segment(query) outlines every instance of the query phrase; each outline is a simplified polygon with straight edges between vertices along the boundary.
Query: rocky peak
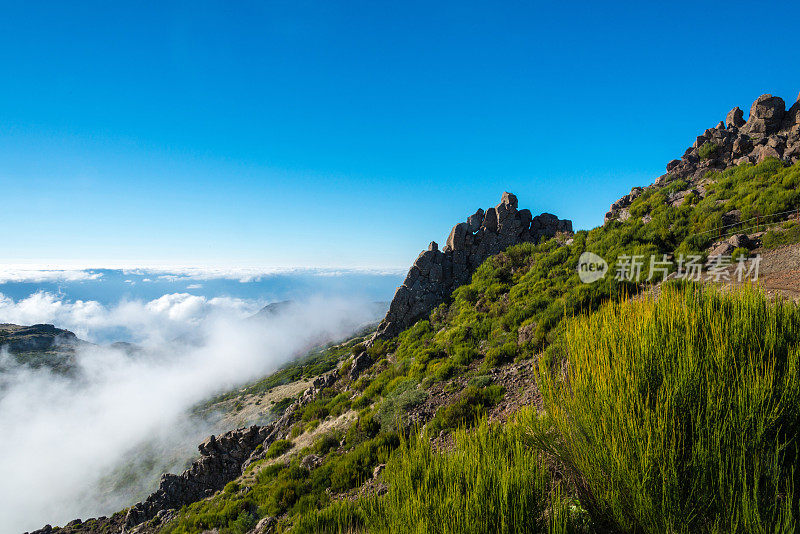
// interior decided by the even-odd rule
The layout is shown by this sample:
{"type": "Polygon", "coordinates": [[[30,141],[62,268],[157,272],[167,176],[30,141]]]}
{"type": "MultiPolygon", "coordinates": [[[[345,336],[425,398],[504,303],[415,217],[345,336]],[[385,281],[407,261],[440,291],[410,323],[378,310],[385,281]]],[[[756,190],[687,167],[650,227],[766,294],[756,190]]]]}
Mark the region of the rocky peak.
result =
{"type": "Polygon", "coordinates": [[[464,221],[453,226],[442,252],[438,250],[438,246],[434,241],[418,256],[402,285],[397,290],[386,315],[372,340],[391,338],[410,326],[447,299],[456,288],[468,282],[472,274],[483,261],[513,245],[525,242],[537,242],[561,232],[572,233],[572,222],[546,213],[533,217],[528,209],[518,210],[518,198],[510,192],[504,192],[498,205],[485,210],[479,209],[464,221]]]}
{"type": "MultiPolygon", "coordinates": [[[[745,163],[757,163],[771,157],[781,160],[786,164],[793,164],[800,160],[800,98],[786,111],[784,99],[768,94],[758,96],[751,106],[747,122],[740,107],[734,107],[726,116],[725,122],[718,123],[716,127],[705,130],[685,152],[681,158],[670,161],[667,165],[665,174],[656,179],[654,186],[658,187],[676,180],[686,180],[697,195],[703,196],[702,181],[708,171],[719,171],[745,163]]],[[[645,190],[641,188],[635,188],[632,192],[614,203],[605,217],[605,221],[616,220],[625,220],[631,216],[627,209],[635,198],[645,190]]]]}
{"type": "Polygon", "coordinates": [[[4,347],[11,353],[20,352],[55,350],[62,347],[71,347],[81,343],[73,332],[55,327],[51,324],[37,324],[29,326],[22,326],[13,324],[3,323],[0,327],[0,347],[4,347]]]}

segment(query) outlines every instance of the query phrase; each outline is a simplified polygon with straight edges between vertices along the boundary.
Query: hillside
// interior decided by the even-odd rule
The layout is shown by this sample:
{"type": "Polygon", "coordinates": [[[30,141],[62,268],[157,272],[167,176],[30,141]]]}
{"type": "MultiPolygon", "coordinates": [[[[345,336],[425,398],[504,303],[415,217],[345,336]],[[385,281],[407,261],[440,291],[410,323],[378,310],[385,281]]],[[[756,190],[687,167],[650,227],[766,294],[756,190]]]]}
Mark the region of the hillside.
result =
{"type": "Polygon", "coordinates": [[[754,103],[747,122],[735,107],[724,122],[706,132],[650,186],[635,188],[612,206],[602,227],[573,233],[568,221],[517,209],[517,198],[506,192],[491,216],[482,210],[454,228],[443,251],[434,243],[419,256],[376,333],[319,352],[301,372],[289,371],[240,392],[265,390],[303,378],[311,383],[302,393],[285,401],[282,415],[270,424],[231,431],[203,442],[200,459],[181,475],[165,475],[156,494],[113,517],[72,524],[61,532],[201,532],[212,528],[225,532],[745,532],[796,531],[799,462],[796,440],[800,422],[795,407],[800,399],[800,315],[796,303],[800,266],[800,144],[798,103],[786,110],[782,100],[765,94],[754,103]],[[586,252],[605,261],[604,276],[584,284],[586,252]],[[751,281],[761,284],[766,295],[749,288],[751,281]]]}
{"type": "Polygon", "coordinates": [[[75,334],[67,330],[57,328],[50,324],[40,324],[25,326],[5,323],[0,325],[0,349],[8,352],[16,363],[29,365],[34,368],[44,366],[60,372],[69,372],[72,367],[75,349],[88,343],[77,338],[75,334]]]}

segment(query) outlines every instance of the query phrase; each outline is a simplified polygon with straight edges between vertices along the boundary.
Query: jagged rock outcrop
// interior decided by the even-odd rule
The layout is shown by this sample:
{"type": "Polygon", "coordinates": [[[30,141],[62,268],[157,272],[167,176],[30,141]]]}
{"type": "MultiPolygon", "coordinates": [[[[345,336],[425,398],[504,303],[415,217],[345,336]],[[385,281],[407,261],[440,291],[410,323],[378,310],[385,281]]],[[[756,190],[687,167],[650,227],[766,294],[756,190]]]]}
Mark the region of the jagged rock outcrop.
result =
{"type": "Polygon", "coordinates": [[[270,426],[254,426],[238,429],[216,436],[211,436],[198,446],[201,457],[180,475],[168,474],[162,475],[159,488],[144,501],[136,504],[129,509],[125,521],[127,527],[133,526],[155,517],[160,511],[178,508],[209,496],[221,489],[231,480],[239,476],[242,470],[242,465],[251,455],[254,449],[263,442],[271,431],[270,426]]]}
{"type": "Polygon", "coordinates": [[[516,196],[506,191],[498,205],[487,210],[479,209],[464,222],[456,224],[451,231],[445,247],[440,251],[436,242],[431,242],[427,250],[421,253],[409,271],[403,284],[397,289],[388,311],[369,344],[379,339],[387,339],[395,336],[421,318],[447,299],[456,288],[468,282],[472,274],[483,261],[513,245],[525,242],[538,242],[542,239],[552,237],[561,232],[572,233],[572,223],[547,213],[533,217],[528,209],[519,210],[516,196]]]}
{"type": "Polygon", "coordinates": [[[60,348],[71,348],[83,343],[73,332],[55,327],[51,324],[37,324],[29,326],[22,326],[13,324],[3,323],[0,327],[0,346],[5,348],[11,353],[24,352],[56,350],[60,348]]]}
{"type": "Polygon", "coordinates": [[[282,417],[266,426],[256,425],[227,432],[218,436],[211,436],[197,447],[202,456],[180,475],[168,474],[162,475],[159,488],[144,501],[136,504],[129,509],[125,518],[125,528],[130,528],[156,517],[168,510],[176,509],[209,496],[222,489],[229,482],[239,477],[250,464],[264,457],[269,447],[275,440],[287,438],[291,425],[300,417],[299,410],[314,399],[322,389],[330,386],[338,377],[338,373],[334,371],[316,378],[302,396],[286,409],[282,417]]]}
{"type": "MultiPolygon", "coordinates": [[[[784,99],[767,94],[759,96],[751,106],[748,120],[744,120],[742,109],[735,107],[727,115],[725,121],[699,135],[692,146],[687,149],[682,157],[671,161],[667,164],[666,173],[658,178],[652,186],[658,187],[676,180],[685,180],[692,186],[691,191],[701,198],[704,194],[703,179],[708,171],[720,171],[733,166],[745,163],[757,163],[771,157],[781,160],[786,164],[793,164],[800,160],[800,98],[786,111],[784,99]]],[[[630,194],[612,204],[604,221],[618,220],[623,221],[631,216],[627,209],[633,200],[647,188],[634,188],[630,194]]]]}

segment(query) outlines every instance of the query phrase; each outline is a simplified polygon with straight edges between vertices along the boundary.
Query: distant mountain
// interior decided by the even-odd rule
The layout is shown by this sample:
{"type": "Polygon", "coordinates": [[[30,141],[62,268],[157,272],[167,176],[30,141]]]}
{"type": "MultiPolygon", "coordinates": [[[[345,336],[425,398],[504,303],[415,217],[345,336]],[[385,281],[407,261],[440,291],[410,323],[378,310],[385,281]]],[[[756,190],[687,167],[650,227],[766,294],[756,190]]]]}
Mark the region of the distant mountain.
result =
{"type": "Polygon", "coordinates": [[[0,325],[0,346],[14,353],[35,351],[56,350],[62,348],[71,347],[82,343],[73,332],[57,328],[51,324],[38,324],[26,326],[5,323],[0,325]]]}
{"type": "Polygon", "coordinates": [[[4,323],[0,327],[0,350],[5,350],[12,356],[17,363],[24,364],[37,368],[43,366],[49,367],[57,371],[66,372],[72,367],[75,352],[79,347],[91,345],[90,343],[80,339],[71,331],[57,328],[51,324],[37,324],[26,326],[4,323]]]}
{"type": "MultiPolygon", "coordinates": [[[[284,300],[268,304],[249,318],[249,320],[268,319],[289,311],[298,304],[292,300],[284,300]]],[[[375,301],[368,304],[370,315],[374,317],[376,322],[388,309],[390,303],[383,301],[375,301]]]]}
{"type": "Polygon", "coordinates": [[[252,316],[249,319],[264,319],[271,318],[292,308],[295,304],[295,302],[291,300],[285,300],[268,304],[252,316]]]}

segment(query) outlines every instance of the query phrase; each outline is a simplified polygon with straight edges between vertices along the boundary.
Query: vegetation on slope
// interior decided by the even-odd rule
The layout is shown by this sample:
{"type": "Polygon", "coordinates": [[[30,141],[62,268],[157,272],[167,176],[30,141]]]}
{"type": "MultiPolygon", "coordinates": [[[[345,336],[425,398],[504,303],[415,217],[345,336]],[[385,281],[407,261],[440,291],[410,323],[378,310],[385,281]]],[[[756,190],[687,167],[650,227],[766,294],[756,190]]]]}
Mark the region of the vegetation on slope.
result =
{"type": "MultiPolygon", "coordinates": [[[[800,206],[800,164],[784,168],[779,161],[768,160],[758,165],[745,165],[707,176],[705,198],[689,193],[675,203],[675,194],[690,187],[683,181],[649,188],[630,205],[631,219],[576,233],[570,243],[521,244],[487,260],[451,300],[393,340],[377,343],[368,350],[376,364],[356,381],[342,380],[337,391],[329,391],[305,408],[291,438],[346,410],[358,411],[357,421],[348,429],[322,436],[312,448],[292,449],[290,463],[255,465],[240,488],[187,507],[165,531],[190,532],[216,527],[233,532],[265,515],[281,516],[284,529],[293,525],[343,527],[369,517],[380,506],[388,517],[415,516],[421,531],[453,503],[433,487],[447,488],[451,474],[430,480],[425,491],[442,496],[405,511],[387,509],[389,497],[359,501],[357,506],[339,502],[370,477],[374,466],[392,458],[384,476],[390,490],[412,498],[416,486],[392,466],[416,454],[434,464],[451,460],[425,448],[425,441],[407,437],[411,413],[424,402],[434,388],[453,396],[426,425],[430,436],[442,429],[472,425],[507,394],[486,375],[490,368],[536,355],[546,364],[545,400],[553,427],[547,432],[530,422],[529,432],[537,437],[536,448],[525,449],[538,459],[544,453],[550,467],[569,475],[567,480],[549,475],[561,493],[538,493],[524,505],[538,515],[534,502],[547,503],[545,515],[536,518],[536,528],[553,528],[542,518],[560,517],[563,529],[583,529],[582,516],[558,511],[586,509],[596,530],[627,532],[725,532],[770,530],[793,524],[788,508],[798,493],[785,482],[794,480],[795,457],[789,439],[795,423],[786,409],[777,423],[773,415],[791,399],[794,375],[788,373],[777,381],[788,389],[774,389],[779,405],[761,396],[775,370],[790,370],[796,363],[796,308],[768,305],[760,295],[713,296],[693,293],[660,301],[612,305],[594,318],[565,321],[569,317],[584,317],[607,303],[638,292],[643,286],[614,279],[615,264],[621,255],[706,254],[728,212],[738,209],[741,220],[781,213],[800,206]],[[598,433],[570,430],[571,413],[560,383],[549,374],[565,359],[573,366],[580,347],[567,343],[573,334],[587,344],[618,329],[631,340],[649,340],[626,372],[642,374],[616,392],[610,366],[597,365],[574,404],[601,392],[582,425],[596,424],[598,433]],[[592,284],[581,284],[575,269],[584,250],[599,254],[611,264],[610,275],[592,284]],[[324,456],[321,467],[308,471],[299,462],[310,453],[324,456]],[[788,332],[784,337],[760,338],[772,321],[788,332]],[[662,359],[682,354],[694,350],[689,362],[670,366],[662,359]],[[711,311],[720,315],[716,321],[687,322],[711,311]],[[753,432],[732,443],[735,425],[753,432]],[[717,338],[717,329],[736,324],[734,334],[717,338]],[[687,377],[704,372],[705,391],[687,377]],[[614,407],[618,394],[641,396],[614,407]],[[626,427],[636,421],[649,432],[641,435],[626,427]],[[721,355],[731,353],[734,366],[721,366],[721,355]],[[654,323],[637,323],[631,318],[638,314],[654,323]],[[471,386],[461,387],[455,378],[467,378],[471,386]],[[658,321],[659,312],[671,321],[658,321]]],[[[469,448],[468,439],[508,439],[486,422],[472,435],[460,430],[460,446],[469,448]]],[[[494,516],[511,532],[531,524],[494,516]]],[[[489,465],[481,476],[515,477],[489,465]]],[[[366,529],[387,529],[389,524],[370,521],[366,529]]],[[[352,342],[348,350],[358,354],[364,346],[352,342]]],[[[609,339],[599,352],[609,358],[609,339]]],[[[631,350],[613,357],[635,359],[631,350]]],[[[479,503],[459,502],[465,510],[479,503]]]]}
{"type": "Polygon", "coordinates": [[[321,511],[307,514],[300,519],[292,531],[298,533],[328,533],[351,532],[388,533],[398,532],[421,533],[508,533],[567,532],[575,530],[586,521],[576,507],[568,502],[563,484],[555,479],[543,456],[529,444],[529,425],[539,419],[531,410],[525,410],[516,421],[504,425],[490,424],[484,419],[474,431],[463,429],[456,431],[456,445],[452,451],[442,452],[433,449],[427,434],[413,435],[394,453],[386,467],[384,477],[388,482],[388,492],[385,496],[361,498],[355,501],[340,501],[321,511]]]}
{"type": "Polygon", "coordinates": [[[610,304],[594,315],[569,321],[550,358],[541,360],[539,377],[547,409],[541,416],[525,410],[515,422],[503,427],[483,424],[473,431],[459,430],[456,449],[434,453],[425,437],[405,443],[391,458],[384,475],[390,491],[386,496],[338,503],[322,511],[307,514],[299,520],[297,532],[497,532],[572,532],[590,529],[597,532],[708,533],[795,532],[797,525],[800,411],[800,311],[795,304],[772,303],[752,289],[724,295],[709,289],[691,287],[666,289],[660,297],[610,304]],[[565,473],[560,482],[552,473],[565,473]]]}
{"type": "Polygon", "coordinates": [[[590,511],[595,524],[616,532],[795,532],[797,517],[800,415],[800,309],[794,304],[772,303],[752,289],[725,296],[711,290],[691,287],[684,290],[666,289],[659,298],[610,305],[594,315],[570,323],[558,346],[566,361],[566,370],[560,358],[541,362],[540,386],[556,434],[541,434],[539,444],[554,455],[579,483],[581,503],[590,511]]]}

